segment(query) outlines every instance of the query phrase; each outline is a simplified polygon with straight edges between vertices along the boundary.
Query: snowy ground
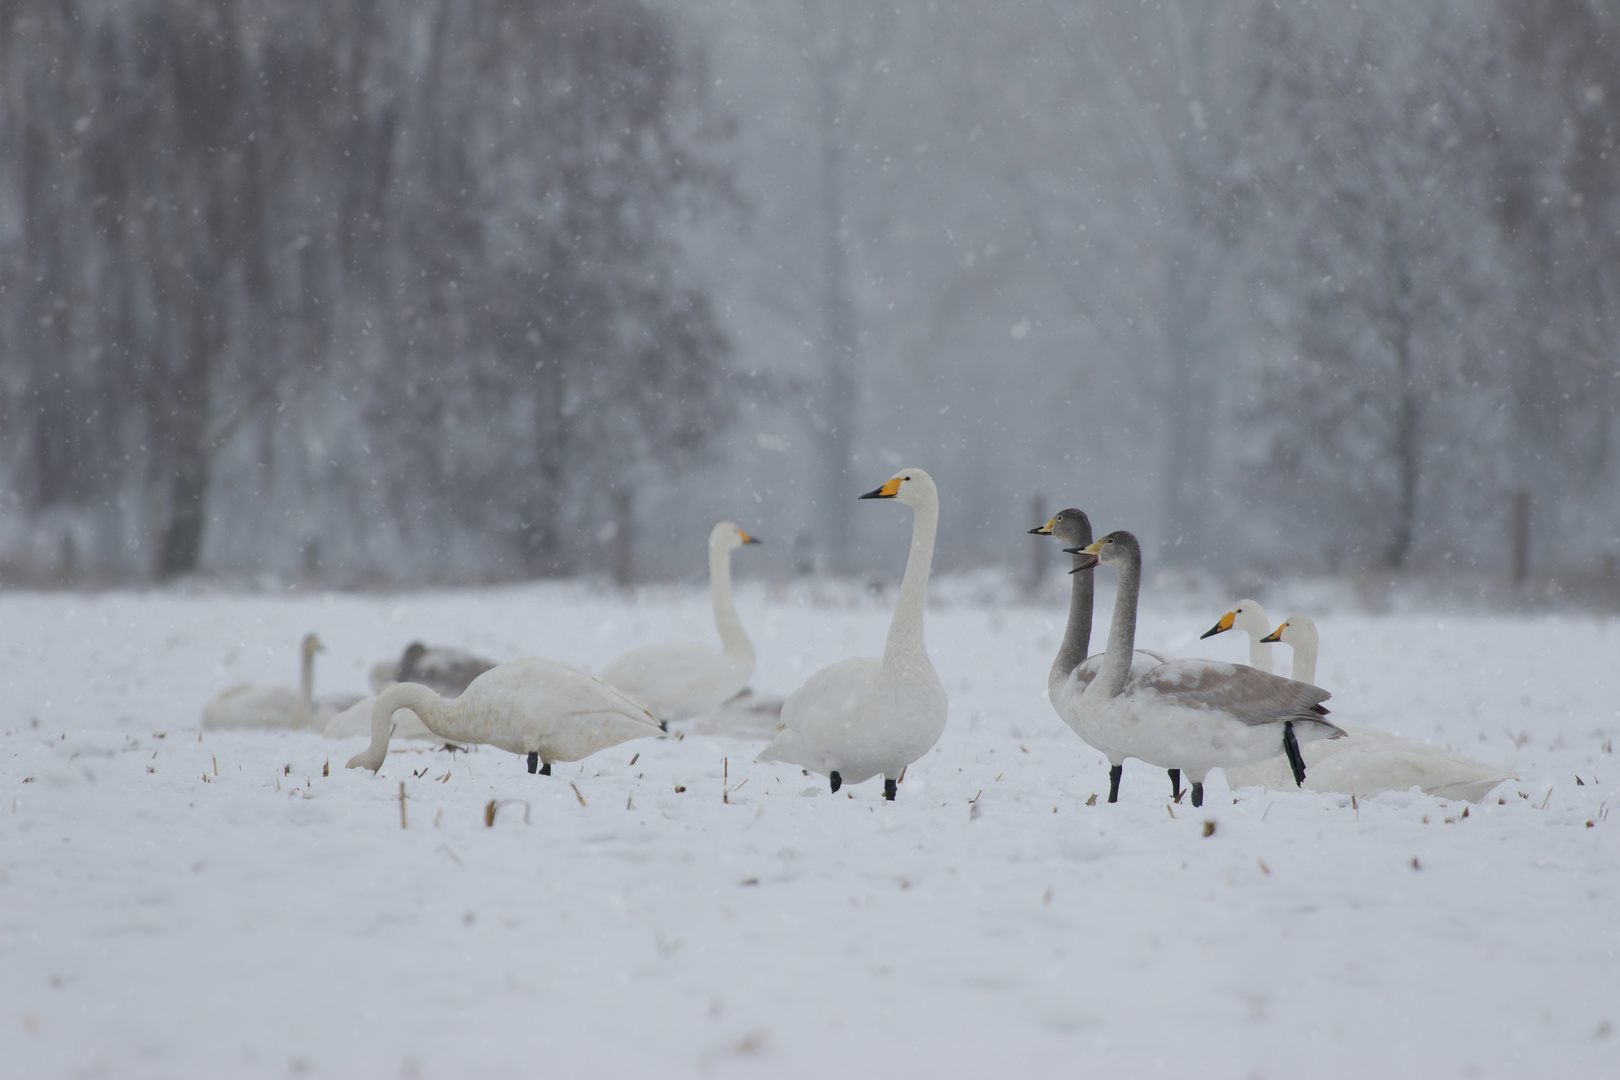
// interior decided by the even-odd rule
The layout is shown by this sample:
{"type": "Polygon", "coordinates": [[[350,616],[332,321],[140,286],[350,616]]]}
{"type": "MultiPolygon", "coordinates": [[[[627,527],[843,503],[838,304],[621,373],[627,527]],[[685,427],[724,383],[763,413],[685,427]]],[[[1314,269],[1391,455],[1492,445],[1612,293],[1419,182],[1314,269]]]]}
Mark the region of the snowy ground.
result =
{"type": "MultiPolygon", "coordinates": [[[[317,689],[362,689],[364,666],[419,636],[497,656],[546,655],[592,665],[647,639],[712,636],[703,594],[667,589],[633,604],[574,585],[390,596],[0,595],[0,655],[7,687],[0,739],[0,1072],[7,1076],[536,1076],[816,1076],[1620,1076],[1620,813],[1613,740],[1620,731],[1620,623],[1590,618],[1321,614],[1322,668],[1337,718],[1385,727],[1515,768],[1521,777],[1470,811],[1412,792],[1359,801],[1301,793],[1231,793],[1213,776],[1204,809],[1170,805],[1163,773],[1129,763],[1120,805],[1106,805],[1106,766],[1054,717],[1043,692],[1063,608],[980,603],[945,584],[927,618],[931,652],[952,699],[948,730],[887,806],[875,781],[830,797],[820,780],[752,761],[758,743],[710,736],[623,745],[539,779],[499,750],[457,756],[410,746],[375,776],[341,767],[360,744],[298,733],[197,733],[202,702],[230,682],[292,680],[297,636],[316,628],[328,642],[317,689]],[[492,798],[515,802],[484,825],[492,798]]],[[[743,587],[739,605],[759,647],[758,690],[783,694],[823,663],[881,649],[889,602],[828,588],[773,591],[743,587]]],[[[1242,658],[1236,635],[1197,642],[1227,600],[1205,607],[1180,599],[1144,612],[1139,642],[1182,654],[1242,658]]]]}

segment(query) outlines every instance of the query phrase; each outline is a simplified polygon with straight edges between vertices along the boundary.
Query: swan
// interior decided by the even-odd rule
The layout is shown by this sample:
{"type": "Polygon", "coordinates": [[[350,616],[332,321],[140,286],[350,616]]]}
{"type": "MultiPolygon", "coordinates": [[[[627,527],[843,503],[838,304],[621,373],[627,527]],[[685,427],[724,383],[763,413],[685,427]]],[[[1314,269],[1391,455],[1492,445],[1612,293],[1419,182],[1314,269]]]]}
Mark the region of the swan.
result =
{"type": "MultiPolygon", "coordinates": [[[[1314,742],[1301,749],[1309,774],[1303,786],[1317,792],[1368,796],[1384,791],[1404,791],[1414,786],[1435,796],[1478,803],[1500,783],[1517,777],[1513,772],[1375,728],[1342,723],[1348,739],[1314,742]]],[[[1262,640],[1289,645],[1293,651],[1293,679],[1306,683],[1314,680],[1319,641],[1317,627],[1308,616],[1292,615],[1262,640]]],[[[1279,757],[1224,771],[1230,787],[1257,786],[1270,790],[1287,789],[1291,778],[1285,759],[1279,757]]]]}
{"type": "Polygon", "coordinates": [[[592,674],[566,664],[542,659],[520,659],[496,666],[476,678],[459,697],[449,701],[425,685],[400,682],[381,691],[372,708],[370,747],[347,762],[349,768],[365,767],[376,773],[385,761],[396,710],[410,709],[436,737],[450,742],[487,744],[527,757],[528,772],[549,775],[552,761],[577,761],[593,753],[631,739],[664,736],[656,719],[644,708],[592,674]]]}
{"type": "Polygon", "coordinates": [[[1211,769],[1236,767],[1274,755],[1280,746],[1287,753],[1298,783],[1306,773],[1299,755],[1299,743],[1345,736],[1343,730],[1325,719],[1327,691],[1249,667],[1199,659],[1173,659],[1130,681],[1128,669],[1133,650],[1142,551],[1134,534],[1118,530],[1075,552],[1092,558],[1086,565],[1108,564],[1119,574],[1119,587],[1103,666],[1080,699],[1075,716],[1099,746],[1164,767],[1180,767],[1191,781],[1193,806],[1203,805],[1203,781],[1211,769]]]}
{"type": "Polygon", "coordinates": [[[599,671],[602,678],[643,704],[662,721],[672,721],[709,713],[745,689],[755,666],[755,652],[737,614],[732,595],[730,552],[738,547],[761,542],[728,520],[715,524],[708,538],[709,574],[714,620],[723,648],[687,641],[648,644],[615,658],[599,671]]]}
{"type": "Polygon", "coordinates": [[[315,633],[305,634],[300,646],[300,678],[298,686],[240,684],[223,691],[204,706],[201,725],[208,729],[247,728],[294,728],[322,727],[330,716],[350,706],[358,695],[335,695],[319,699],[313,697],[313,672],[315,655],[326,647],[315,633]]]}
{"type": "MultiPolygon", "coordinates": [[[[1199,637],[1204,639],[1232,629],[1243,631],[1248,635],[1250,654],[1249,666],[1270,673],[1274,671],[1272,645],[1265,640],[1273,628],[1261,604],[1251,599],[1237,601],[1213,626],[1199,637]]],[[[1296,675],[1296,681],[1312,682],[1310,677],[1302,680],[1296,675]]]]}
{"type": "Polygon", "coordinates": [[[406,647],[398,661],[383,661],[373,665],[368,674],[373,692],[380,693],[389,682],[413,682],[428,686],[443,697],[452,698],[461,694],[475,678],[494,667],[495,663],[459,649],[443,646],[428,646],[419,641],[413,641],[406,647]]]}
{"type": "Polygon", "coordinates": [[[905,469],[860,499],[894,499],[913,508],[914,522],[909,555],[882,658],[849,658],[819,670],[787,698],[783,706],[781,727],[757,760],[788,762],[827,776],[835,793],[845,781],[858,784],[880,773],[884,776],[884,799],[893,801],[902,769],[931,749],[943,732],[947,709],[946,693],[929,659],[923,632],[923,609],[938,520],[938,491],[930,476],[921,469],[905,469]]]}
{"type": "MultiPolygon", "coordinates": [[[[1058,715],[1089,745],[1108,756],[1110,764],[1109,802],[1117,802],[1124,757],[1089,742],[1074,718],[1074,709],[1084,691],[1101,668],[1103,654],[1086,655],[1092,629],[1095,584],[1092,561],[1083,556],[1075,556],[1075,569],[1071,571],[1071,592],[1069,614],[1064,636],[1048,677],[1049,699],[1058,715]]],[[[1029,530],[1032,535],[1051,536],[1076,547],[1083,547],[1093,542],[1092,527],[1086,514],[1077,508],[1067,508],[1043,525],[1029,530]]],[[[1132,679],[1171,658],[1149,650],[1135,649],[1128,678],[1132,679]]],[[[1172,768],[1168,770],[1174,798],[1180,797],[1180,769],[1172,768]]]]}
{"type": "MultiPolygon", "coordinates": [[[[373,709],[378,695],[374,694],[358,701],[353,705],[334,715],[325,723],[323,734],[328,738],[344,738],[370,734],[373,709]]],[[[437,736],[424,725],[416,714],[408,709],[398,709],[393,716],[393,738],[411,738],[442,742],[437,736]]],[[[383,690],[392,683],[384,684],[383,690]]]]}

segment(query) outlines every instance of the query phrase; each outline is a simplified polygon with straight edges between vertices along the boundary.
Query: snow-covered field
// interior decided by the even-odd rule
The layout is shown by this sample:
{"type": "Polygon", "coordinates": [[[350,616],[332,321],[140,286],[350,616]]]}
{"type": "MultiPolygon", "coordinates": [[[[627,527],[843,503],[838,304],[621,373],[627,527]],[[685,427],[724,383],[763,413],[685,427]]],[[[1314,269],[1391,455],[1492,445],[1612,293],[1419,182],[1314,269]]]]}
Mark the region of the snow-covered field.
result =
{"type": "MultiPolygon", "coordinates": [[[[625,744],[541,778],[500,750],[457,755],[399,744],[379,776],[341,768],[362,743],[296,733],[197,733],[202,703],[239,680],[292,682],[298,636],[313,628],[327,640],[317,690],[363,689],[365,666],[419,637],[503,658],[542,654],[593,666],[644,640],[713,636],[702,592],[655,589],[634,603],[575,584],[383,597],[198,594],[0,595],[0,786],[0,1074],[13,1077],[732,1076],[1620,1077],[1620,796],[1612,744],[1620,729],[1620,624],[1595,618],[1323,613],[1320,675],[1338,719],[1377,725],[1511,767],[1520,775],[1475,808],[1409,792],[1362,800],[1298,793],[1231,792],[1214,776],[1204,808],[1170,804],[1163,772],[1129,762],[1119,805],[1106,805],[1106,765],[1055,718],[1044,680],[1065,616],[1061,606],[982,603],[943,582],[927,621],[931,652],[951,697],[948,730],[885,806],[877,780],[836,795],[791,767],[753,763],[759,743],[715,736],[625,744]],[[486,827],[489,800],[508,801],[486,827]]],[[[759,648],[758,691],[785,694],[821,664],[881,649],[890,602],[828,587],[775,590],[743,586],[738,604],[759,648]]],[[[1180,598],[1144,610],[1138,642],[1183,654],[1242,659],[1237,635],[1197,641],[1231,597],[1204,607],[1180,598]]]]}

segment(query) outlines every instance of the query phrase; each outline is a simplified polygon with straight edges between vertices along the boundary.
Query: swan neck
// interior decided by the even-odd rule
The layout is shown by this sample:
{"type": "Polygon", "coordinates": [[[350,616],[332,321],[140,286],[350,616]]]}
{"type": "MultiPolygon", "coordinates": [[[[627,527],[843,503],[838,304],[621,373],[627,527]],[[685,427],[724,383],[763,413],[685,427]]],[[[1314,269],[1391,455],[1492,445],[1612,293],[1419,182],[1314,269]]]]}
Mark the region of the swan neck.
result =
{"type": "MultiPolygon", "coordinates": [[[[1066,681],[1077,666],[1085,660],[1088,654],[1092,630],[1095,586],[1095,570],[1071,573],[1071,593],[1068,618],[1063,639],[1049,676],[1049,685],[1066,681]]],[[[1074,556],[1075,566],[1080,564],[1082,556],[1074,556]]]]}
{"type": "Polygon", "coordinates": [[[1273,673],[1273,645],[1259,641],[1261,636],[1252,631],[1248,631],[1250,656],[1249,665],[1267,673],[1273,673]]]}
{"type": "Polygon", "coordinates": [[[909,554],[885,648],[884,659],[886,665],[903,652],[916,651],[926,652],[923,630],[924,606],[938,520],[938,500],[930,499],[914,508],[914,524],[909,554]]]}
{"type": "Polygon", "coordinates": [[[300,726],[308,723],[313,713],[313,680],[314,654],[312,650],[304,649],[301,653],[300,676],[296,709],[298,713],[294,719],[294,726],[300,726]]]}
{"type": "Polygon", "coordinates": [[[1104,660],[1095,682],[1101,687],[1098,692],[1107,697],[1117,696],[1123,689],[1126,683],[1134,650],[1134,640],[1141,572],[1140,560],[1127,561],[1119,570],[1119,582],[1104,660]]]}
{"type": "Polygon", "coordinates": [[[411,709],[433,733],[450,741],[456,738],[451,710],[445,701],[429,688],[416,683],[397,683],[382,690],[373,703],[371,722],[371,742],[367,750],[351,759],[349,767],[364,767],[376,772],[385,760],[393,728],[393,714],[400,709],[411,709]]]}
{"type": "Polygon", "coordinates": [[[711,542],[709,553],[709,569],[714,621],[724,649],[728,654],[753,656],[753,649],[751,642],[738,617],[734,603],[731,574],[731,550],[722,544],[711,542]]]}
{"type": "Polygon", "coordinates": [[[1315,680],[1318,651],[1318,637],[1313,631],[1300,633],[1299,638],[1293,644],[1292,677],[1295,681],[1313,684],[1315,680]]]}

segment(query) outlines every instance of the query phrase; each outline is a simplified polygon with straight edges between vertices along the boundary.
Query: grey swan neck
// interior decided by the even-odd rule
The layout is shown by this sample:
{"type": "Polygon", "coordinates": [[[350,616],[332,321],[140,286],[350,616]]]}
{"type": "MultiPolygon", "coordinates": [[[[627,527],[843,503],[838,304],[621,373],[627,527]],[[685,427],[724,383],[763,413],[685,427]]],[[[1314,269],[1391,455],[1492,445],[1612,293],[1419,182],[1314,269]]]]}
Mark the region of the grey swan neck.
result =
{"type": "Polygon", "coordinates": [[[734,604],[731,575],[731,550],[722,543],[711,541],[709,553],[709,571],[714,622],[724,650],[727,654],[747,657],[751,663],[755,652],[738,616],[734,604]]]}
{"type": "Polygon", "coordinates": [[[884,652],[883,663],[887,667],[920,653],[926,664],[926,648],[923,629],[924,604],[937,528],[938,512],[937,498],[914,507],[914,524],[909,554],[884,652]]]}
{"type": "MultiPolygon", "coordinates": [[[[1063,684],[1078,666],[1087,658],[1092,630],[1095,586],[1095,569],[1071,573],[1071,593],[1067,625],[1058,653],[1049,674],[1049,688],[1063,684]]],[[[1074,545],[1083,548],[1092,542],[1088,534],[1074,545]]],[[[1073,557],[1075,565],[1079,567],[1082,557],[1077,555],[1073,557]]]]}
{"type": "Polygon", "coordinates": [[[1119,568],[1119,582],[1105,655],[1094,685],[1097,692],[1107,697],[1119,696],[1126,683],[1134,651],[1134,640],[1141,573],[1140,557],[1136,555],[1119,568]]]}

